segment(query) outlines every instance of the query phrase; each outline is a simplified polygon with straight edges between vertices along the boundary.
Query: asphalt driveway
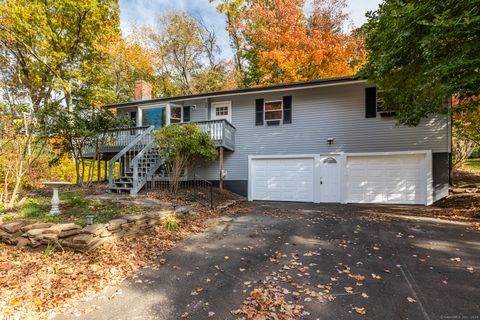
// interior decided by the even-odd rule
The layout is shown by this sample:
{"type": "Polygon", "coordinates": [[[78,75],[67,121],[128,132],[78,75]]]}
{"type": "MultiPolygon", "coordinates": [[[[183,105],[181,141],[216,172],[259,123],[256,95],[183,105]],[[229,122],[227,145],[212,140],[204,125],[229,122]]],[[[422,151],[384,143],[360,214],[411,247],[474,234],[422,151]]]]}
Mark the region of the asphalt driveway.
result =
{"type": "Polygon", "coordinates": [[[232,217],[223,217],[208,231],[183,241],[174,249],[160,258],[165,260],[145,269],[118,288],[114,288],[79,305],[71,314],[59,316],[60,319],[80,317],[84,319],[176,319],[183,317],[190,319],[237,319],[230,311],[240,308],[253,289],[261,286],[261,282],[273,282],[295,294],[286,297],[305,308],[304,319],[480,319],[480,232],[468,229],[465,224],[437,220],[406,217],[413,207],[329,205],[256,202],[245,204],[252,212],[232,217]],[[305,294],[315,290],[322,293],[322,299],[311,299],[305,294]]]}

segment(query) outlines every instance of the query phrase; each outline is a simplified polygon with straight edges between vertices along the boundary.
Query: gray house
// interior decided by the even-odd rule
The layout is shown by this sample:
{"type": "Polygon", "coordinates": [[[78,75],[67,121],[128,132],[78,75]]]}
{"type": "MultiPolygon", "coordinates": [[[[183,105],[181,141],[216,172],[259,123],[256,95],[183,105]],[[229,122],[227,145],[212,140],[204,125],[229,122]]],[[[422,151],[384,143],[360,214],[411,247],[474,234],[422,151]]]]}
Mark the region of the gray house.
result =
{"type": "Polygon", "coordinates": [[[128,117],[136,123],[136,128],[121,129],[110,132],[109,143],[101,147],[106,159],[110,159],[110,189],[138,193],[149,179],[155,179],[155,175],[162,163],[154,144],[151,133],[157,128],[173,123],[196,122],[210,135],[220,150],[220,159],[196,171],[200,177],[218,183],[221,179],[226,189],[247,196],[249,200],[356,203],[430,204],[448,195],[451,135],[450,120],[447,115],[438,115],[423,120],[417,128],[396,126],[391,113],[384,110],[381,96],[371,84],[349,77],[329,79],[175,97],[151,99],[151,87],[145,81],[137,81],[135,89],[135,101],[106,106],[115,109],[119,115],[128,117]]]}

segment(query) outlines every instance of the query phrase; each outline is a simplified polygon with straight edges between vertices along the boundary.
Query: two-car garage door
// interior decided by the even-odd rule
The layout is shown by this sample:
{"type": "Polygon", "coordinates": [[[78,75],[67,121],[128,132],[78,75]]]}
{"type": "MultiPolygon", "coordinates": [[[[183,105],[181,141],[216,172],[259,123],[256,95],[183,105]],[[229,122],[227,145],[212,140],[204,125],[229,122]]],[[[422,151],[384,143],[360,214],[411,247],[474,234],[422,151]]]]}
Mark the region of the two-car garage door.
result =
{"type": "Polygon", "coordinates": [[[327,193],[330,186],[340,186],[341,193],[340,202],[357,203],[415,204],[426,204],[427,186],[426,153],[406,153],[408,154],[375,155],[346,154],[342,156],[344,160],[340,161],[340,156],[335,157],[341,166],[339,175],[330,175],[321,171],[331,170],[332,167],[322,165],[321,156],[301,157],[262,157],[250,159],[249,170],[250,200],[293,201],[308,202],[323,201],[322,193],[327,193]],[[330,176],[339,181],[324,181],[330,176]]]}

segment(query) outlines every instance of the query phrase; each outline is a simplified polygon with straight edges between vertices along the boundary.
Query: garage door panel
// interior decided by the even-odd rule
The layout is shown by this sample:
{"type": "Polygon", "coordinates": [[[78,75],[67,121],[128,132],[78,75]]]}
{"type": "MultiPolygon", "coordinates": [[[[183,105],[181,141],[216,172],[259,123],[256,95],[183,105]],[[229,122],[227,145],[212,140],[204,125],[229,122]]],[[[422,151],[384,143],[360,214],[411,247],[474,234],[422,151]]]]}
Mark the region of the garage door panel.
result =
{"type": "Polygon", "coordinates": [[[252,199],[257,200],[288,201],[298,201],[313,202],[313,171],[314,173],[313,159],[295,158],[281,158],[277,159],[251,159],[253,186],[252,199]]]}
{"type": "Polygon", "coordinates": [[[412,204],[417,203],[421,204],[424,203],[424,192],[422,186],[421,169],[422,165],[423,155],[394,155],[390,156],[381,156],[357,157],[353,156],[347,159],[347,196],[348,202],[381,203],[401,203],[412,204]]]}

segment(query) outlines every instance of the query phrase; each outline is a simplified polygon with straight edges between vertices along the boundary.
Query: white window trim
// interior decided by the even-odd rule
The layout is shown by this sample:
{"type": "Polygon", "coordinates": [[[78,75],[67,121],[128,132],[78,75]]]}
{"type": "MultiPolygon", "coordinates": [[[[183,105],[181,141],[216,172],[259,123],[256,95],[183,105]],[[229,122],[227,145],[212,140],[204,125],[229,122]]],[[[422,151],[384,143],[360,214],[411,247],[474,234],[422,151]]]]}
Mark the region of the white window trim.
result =
{"type": "MultiPolygon", "coordinates": [[[[172,107],[176,107],[180,108],[181,112],[180,122],[178,123],[183,123],[183,107],[182,105],[174,104],[169,104],[168,113],[169,111],[168,120],[169,120],[168,123],[169,125],[171,122],[171,109],[172,107]]],[[[176,117],[175,119],[177,119],[176,117]]]]}
{"type": "Polygon", "coordinates": [[[213,120],[218,120],[216,114],[216,109],[217,105],[219,107],[227,106],[228,108],[228,115],[225,117],[228,122],[232,123],[232,102],[230,101],[219,101],[217,102],[212,102],[211,105],[211,113],[210,118],[213,120]]]}
{"type": "Polygon", "coordinates": [[[284,109],[283,100],[271,100],[267,101],[264,101],[263,108],[263,117],[264,123],[272,122],[276,121],[280,121],[280,124],[284,123],[283,122],[284,113],[284,109]],[[280,102],[281,104],[281,110],[270,111],[266,111],[265,108],[266,104],[269,103],[277,103],[275,102],[280,102]],[[267,120],[266,117],[266,112],[274,112],[277,111],[281,111],[281,118],[279,119],[271,120],[267,120]]]}

